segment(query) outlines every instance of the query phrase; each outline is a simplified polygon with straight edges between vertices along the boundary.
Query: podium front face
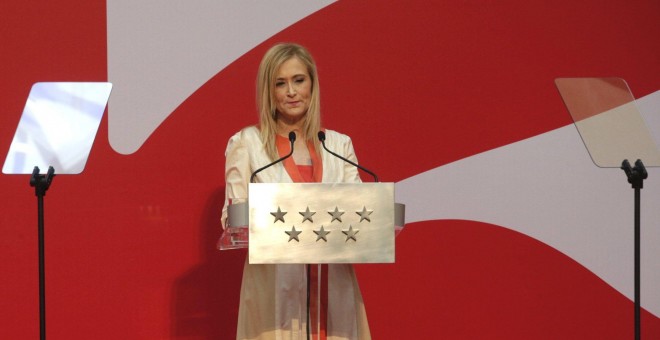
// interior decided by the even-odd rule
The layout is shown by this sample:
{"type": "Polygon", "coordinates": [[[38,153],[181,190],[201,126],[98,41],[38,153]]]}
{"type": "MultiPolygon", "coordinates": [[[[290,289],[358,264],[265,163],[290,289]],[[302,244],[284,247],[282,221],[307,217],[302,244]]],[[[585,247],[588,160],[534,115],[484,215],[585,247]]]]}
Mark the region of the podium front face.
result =
{"type": "Polygon", "coordinates": [[[394,263],[394,183],[254,183],[249,185],[249,264],[299,263],[394,263]]]}

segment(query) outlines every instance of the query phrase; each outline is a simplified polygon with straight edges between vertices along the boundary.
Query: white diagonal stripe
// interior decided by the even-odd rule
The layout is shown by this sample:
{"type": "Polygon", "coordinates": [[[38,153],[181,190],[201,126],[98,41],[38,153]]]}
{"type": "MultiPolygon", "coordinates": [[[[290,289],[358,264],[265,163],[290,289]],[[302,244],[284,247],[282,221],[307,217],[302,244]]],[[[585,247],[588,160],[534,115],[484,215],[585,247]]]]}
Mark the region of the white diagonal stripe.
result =
{"type": "MultiPolygon", "coordinates": [[[[396,201],[406,204],[406,223],[443,219],[458,219],[480,221],[512,229],[546,243],[577,261],[632,300],[634,291],[633,280],[633,260],[634,192],[623,171],[616,168],[598,168],[592,162],[575,127],[570,125],[540,135],[460,160],[431,170],[399,182],[396,186],[396,201]]],[[[660,316],[660,249],[660,168],[647,168],[649,175],[641,192],[641,233],[642,306],[655,315],[660,316]]],[[[645,117],[660,117],[660,91],[638,100],[639,107],[645,117]]]]}

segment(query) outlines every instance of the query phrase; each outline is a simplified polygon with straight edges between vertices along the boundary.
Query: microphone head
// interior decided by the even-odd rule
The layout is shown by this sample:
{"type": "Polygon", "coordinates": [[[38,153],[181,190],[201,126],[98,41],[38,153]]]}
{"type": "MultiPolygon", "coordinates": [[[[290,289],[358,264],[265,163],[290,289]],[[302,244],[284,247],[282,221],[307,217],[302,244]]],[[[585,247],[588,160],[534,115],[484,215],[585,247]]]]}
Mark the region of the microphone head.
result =
{"type": "Polygon", "coordinates": [[[318,133],[318,137],[321,142],[324,142],[326,138],[325,133],[323,131],[319,131],[318,133]]]}
{"type": "Polygon", "coordinates": [[[288,138],[290,142],[294,142],[296,139],[296,133],[294,131],[290,131],[292,132],[289,132],[288,138]]]}

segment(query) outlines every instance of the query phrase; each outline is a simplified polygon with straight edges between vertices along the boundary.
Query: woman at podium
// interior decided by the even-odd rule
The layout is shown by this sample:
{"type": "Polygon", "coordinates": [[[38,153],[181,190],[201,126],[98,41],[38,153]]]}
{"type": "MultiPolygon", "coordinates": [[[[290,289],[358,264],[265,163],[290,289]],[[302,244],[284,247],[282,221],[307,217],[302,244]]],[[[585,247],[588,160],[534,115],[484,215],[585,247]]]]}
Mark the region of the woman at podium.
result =
{"type": "MultiPolygon", "coordinates": [[[[258,173],[254,182],[272,183],[335,182],[361,182],[356,167],[322,150],[316,137],[321,128],[319,84],[315,62],[309,52],[300,45],[287,43],[273,46],[264,56],[259,67],[257,79],[257,102],[260,124],[244,128],[229,139],[226,151],[226,197],[222,215],[223,228],[226,222],[228,205],[246,201],[248,194],[248,184],[254,171],[288,154],[290,150],[289,132],[296,133],[293,156],[258,173]]],[[[371,339],[364,305],[352,264],[311,265],[297,264],[249,264],[246,259],[243,272],[237,332],[237,339],[306,339],[309,331],[314,339],[371,339]],[[311,279],[308,293],[308,273],[311,279]]],[[[331,130],[324,130],[326,135],[326,147],[357,163],[351,139],[347,136],[331,130]]]]}

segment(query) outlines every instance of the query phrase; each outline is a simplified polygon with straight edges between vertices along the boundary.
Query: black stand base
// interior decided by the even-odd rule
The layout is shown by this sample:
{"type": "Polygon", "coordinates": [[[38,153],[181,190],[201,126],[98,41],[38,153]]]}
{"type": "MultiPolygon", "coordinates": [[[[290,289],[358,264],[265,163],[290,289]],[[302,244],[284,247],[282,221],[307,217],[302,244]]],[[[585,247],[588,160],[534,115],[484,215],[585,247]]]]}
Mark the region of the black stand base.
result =
{"type": "Polygon", "coordinates": [[[635,340],[641,340],[641,326],[640,287],[641,289],[640,280],[641,273],[640,264],[641,255],[640,248],[641,229],[640,222],[640,213],[641,190],[643,187],[643,180],[647,178],[648,174],[641,160],[637,159],[633,168],[627,160],[623,160],[621,168],[626,174],[629,182],[635,191],[634,230],[634,316],[635,340]]]}
{"type": "Polygon", "coordinates": [[[38,206],[38,231],[39,253],[39,292],[40,314],[40,339],[45,340],[45,267],[44,244],[44,203],[43,198],[49,188],[54,177],[54,168],[50,166],[46,175],[40,175],[38,166],[34,168],[30,181],[30,186],[35,188],[35,195],[37,196],[38,206]]]}

